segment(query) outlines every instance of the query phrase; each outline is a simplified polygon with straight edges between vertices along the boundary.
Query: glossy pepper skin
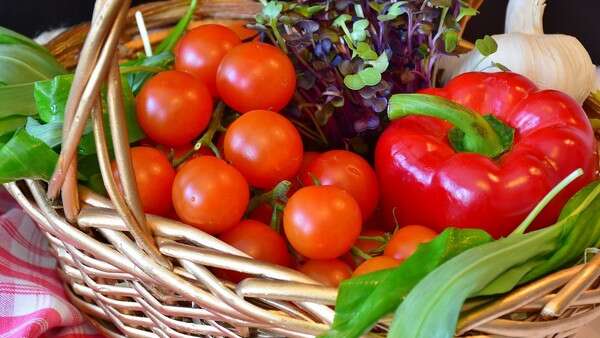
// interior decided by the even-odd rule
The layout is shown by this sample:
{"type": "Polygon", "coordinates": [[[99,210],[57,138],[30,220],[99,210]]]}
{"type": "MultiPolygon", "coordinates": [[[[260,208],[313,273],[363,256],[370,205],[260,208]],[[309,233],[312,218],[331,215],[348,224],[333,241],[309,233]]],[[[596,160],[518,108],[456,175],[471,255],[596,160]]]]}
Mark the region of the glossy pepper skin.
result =
{"type": "Polygon", "coordinates": [[[598,161],[596,141],[590,124],[583,110],[573,99],[558,91],[538,90],[534,84],[521,75],[506,72],[496,73],[472,72],[456,77],[443,88],[426,89],[423,93],[443,97],[481,114],[491,114],[515,130],[514,144],[505,152],[494,159],[477,153],[457,152],[451,145],[447,135],[453,124],[438,118],[425,116],[407,116],[393,121],[379,138],[375,153],[375,166],[379,178],[385,218],[388,224],[394,222],[393,213],[400,225],[419,224],[431,227],[439,231],[449,226],[482,228],[497,238],[509,234],[553,187],[576,169],[583,168],[584,174],[559,194],[536,219],[533,228],[546,226],[555,221],[567,199],[586,184],[596,178],[598,161]]]}

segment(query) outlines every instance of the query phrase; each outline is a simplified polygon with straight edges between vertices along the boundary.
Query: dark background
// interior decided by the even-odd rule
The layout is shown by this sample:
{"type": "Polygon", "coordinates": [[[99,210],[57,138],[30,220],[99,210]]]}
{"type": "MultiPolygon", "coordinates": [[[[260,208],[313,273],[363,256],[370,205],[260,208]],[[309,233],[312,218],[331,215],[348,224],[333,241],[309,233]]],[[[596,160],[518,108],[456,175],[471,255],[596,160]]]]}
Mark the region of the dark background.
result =
{"type": "MultiPolygon", "coordinates": [[[[0,25],[10,28],[26,35],[33,36],[47,29],[76,24],[90,19],[94,0],[0,0],[0,25]]],[[[591,54],[595,64],[600,64],[600,0],[579,0],[575,1],[563,0],[548,0],[544,23],[546,33],[561,33],[576,36],[581,41],[591,54]]],[[[503,31],[504,17],[507,0],[486,0],[481,9],[481,14],[475,17],[471,22],[466,37],[472,41],[478,36],[485,34],[499,33],[503,31]]],[[[142,0],[133,0],[134,4],[145,2],[142,0]]]]}

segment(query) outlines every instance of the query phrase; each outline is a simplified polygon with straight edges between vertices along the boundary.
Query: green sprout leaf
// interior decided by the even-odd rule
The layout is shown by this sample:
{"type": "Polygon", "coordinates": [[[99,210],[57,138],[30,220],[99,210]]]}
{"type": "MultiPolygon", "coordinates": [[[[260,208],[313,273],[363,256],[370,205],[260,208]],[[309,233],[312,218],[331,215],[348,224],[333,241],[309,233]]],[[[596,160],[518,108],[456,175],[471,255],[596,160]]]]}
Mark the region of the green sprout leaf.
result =
{"type": "Polygon", "coordinates": [[[406,4],[408,4],[408,1],[400,1],[391,5],[387,11],[387,14],[383,15],[379,15],[378,18],[381,22],[390,21],[396,19],[397,17],[406,13],[407,12],[406,8],[406,4]]]}
{"type": "Polygon", "coordinates": [[[511,70],[509,68],[502,64],[497,62],[492,62],[492,65],[500,70],[504,72],[510,72],[511,70]]]}
{"type": "Polygon", "coordinates": [[[378,57],[377,53],[373,50],[369,44],[365,42],[359,42],[356,47],[355,52],[360,58],[366,61],[371,60],[376,60],[378,57]]]}
{"type": "Polygon", "coordinates": [[[343,14],[339,16],[332,22],[332,26],[335,27],[341,28],[346,27],[346,22],[351,20],[353,18],[348,14],[343,14]]]}
{"type": "Polygon", "coordinates": [[[278,1],[271,1],[267,3],[267,5],[263,7],[262,14],[265,17],[271,19],[275,19],[279,16],[283,9],[283,5],[278,1]]]}
{"type": "Polygon", "coordinates": [[[380,73],[382,73],[386,71],[389,65],[389,61],[386,53],[384,52],[374,61],[372,61],[366,62],[370,65],[380,73]]]}
{"type": "Polygon", "coordinates": [[[448,8],[452,5],[452,1],[450,0],[430,0],[431,5],[438,8],[448,8]]]}
{"type": "Polygon", "coordinates": [[[475,45],[480,54],[481,54],[486,57],[491,55],[497,51],[498,46],[495,40],[489,35],[485,35],[484,38],[476,40],[475,45]]]}
{"type": "Polygon", "coordinates": [[[454,29],[447,29],[443,34],[444,41],[445,47],[445,51],[448,53],[454,51],[457,46],[459,38],[458,35],[458,31],[454,29]]]}
{"type": "Polygon", "coordinates": [[[310,18],[317,13],[318,13],[328,8],[324,5],[315,5],[311,6],[305,5],[298,5],[293,8],[294,11],[299,14],[307,18],[310,18]]]}
{"type": "Polygon", "coordinates": [[[475,8],[469,7],[461,7],[459,13],[459,14],[456,19],[456,21],[459,21],[465,17],[470,16],[474,16],[478,14],[478,12],[475,8]]]}
{"type": "Polygon", "coordinates": [[[363,41],[367,38],[367,33],[366,29],[369,25],[369,21],[365,19],[361,19],[353,23],[353,26],[351,36],[353,40],[357,42],[363,41]]]}
{"type": "Polygon", "coordinates": [[[352,74],[348,75],[344,78],[344,84],[350,89],[355,90],[359,90],[367,86],[372,86],[376,85],[381,81],[382,77],[380,72],[376,69],[372,67],[363,69],[356,74],[352,74]]]}

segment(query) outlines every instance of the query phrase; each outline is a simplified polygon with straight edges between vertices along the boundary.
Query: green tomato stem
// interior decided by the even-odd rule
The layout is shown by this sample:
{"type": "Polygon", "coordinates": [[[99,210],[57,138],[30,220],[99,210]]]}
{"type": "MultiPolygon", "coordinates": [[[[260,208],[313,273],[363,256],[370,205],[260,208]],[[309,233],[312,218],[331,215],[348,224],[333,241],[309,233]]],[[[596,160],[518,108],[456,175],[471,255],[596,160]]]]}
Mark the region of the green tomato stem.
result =
{"type": "Polygon", "coordinates": [[[392,120],[412,115],[426,116],[440,118],[452,124],[459,130],[463,132],[462,147],[464,151],[481,154],[493,158],[503,153],[506,149],[502,144],[500,137],[488,122],[479,114],[470,110],[465,107],[446,99],[437,96],[424,94],[396,94],[391,97],[388,106],[388,117],[392,120]]]}
{"type": "Polygon", "coordinates": [[[248,205],[248,209],[247,213],[250,213],[260,205],[264,203],[268,203],[275,208],[276,204],[280,202],[287,202],[287,194],[292,184],[290,181],[285,180],[280,182],[271,190],[257,195],[253,197],[250,201],[248,205]]]}
{"type": "Polygon", "coordinates": [[[359,248],[355,246],[354,245],[351,249],[351,254],[355,256],[359,257],[366,260],[373,258],[372,256],[364,252],[364,251],[359,248]]]}

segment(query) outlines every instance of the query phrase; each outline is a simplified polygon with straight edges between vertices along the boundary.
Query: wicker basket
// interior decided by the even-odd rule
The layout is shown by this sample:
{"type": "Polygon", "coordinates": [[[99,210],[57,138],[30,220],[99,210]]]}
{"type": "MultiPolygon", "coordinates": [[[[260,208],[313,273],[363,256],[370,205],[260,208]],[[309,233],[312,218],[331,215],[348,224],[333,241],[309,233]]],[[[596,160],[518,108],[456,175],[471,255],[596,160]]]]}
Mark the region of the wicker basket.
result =
{"type": "MultiPolygon", "coordinates": [[[[67,295],[99,331],[108,337],[187,337],[210,336],[237,337],[260,336],[311,337],[325,330],[331,322],[337,290],[320,285],[297,271],[254,261],[242,252],[195,228],[169,219],[143,214],[133,179],[123,112],[118,60],[132,55],[140,46],[135,40],[135,26],[129,0],[97,0],[92,24],[75,27],[50,43],[48,48],[67,66],[73,66],[79,59],[65,114],[64,144],[55,174],[49,185],[34,180],[5,184],[6,188],[37,223],[46,235],[58,260],[67,295]],[[76,144],[91,113],[101,171],[110,200],[76,185],[76,144]],[[101,107],[96,100],[101,83],[106,83],[109,91],[108,107],[110,128],[124,193],[119,193],[110,166],[101,107]],[[212,274],[209,267],[238,271],[257,276],[236,285],[221,281],[212,274]],[[62,204],[53,202],[61,191],[62,204]]],[[[597,281],[600,270],[600,254],[586,264],[564,270],[525,286],[500,299],[484,304],[472,302],[465,305],[465,310],[474,309],[460,320],[457,336],[464,337],[571,337],[581,327],[600,316],[600,290],[597,281]]],[[[234,20],[250,18],[260,7],[250,0],[200,0],[197,20],[234,20]]],[[[185,11],[187,1],[174,0],[154,3],[138,7],[144,12],[149,28],[156,29],[172,25],[185,11]]],[[[390,321],[384,319],[369,336],[383,336],[390,321]]]]}

